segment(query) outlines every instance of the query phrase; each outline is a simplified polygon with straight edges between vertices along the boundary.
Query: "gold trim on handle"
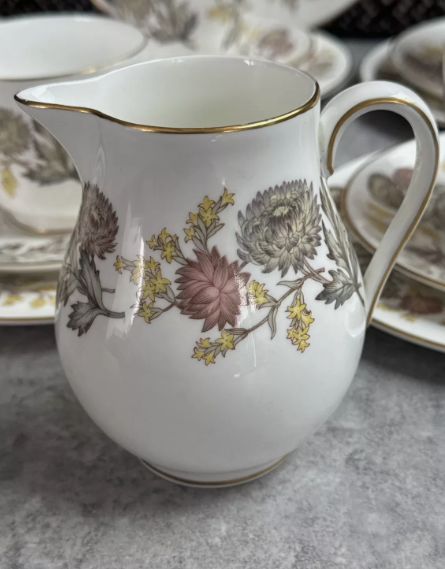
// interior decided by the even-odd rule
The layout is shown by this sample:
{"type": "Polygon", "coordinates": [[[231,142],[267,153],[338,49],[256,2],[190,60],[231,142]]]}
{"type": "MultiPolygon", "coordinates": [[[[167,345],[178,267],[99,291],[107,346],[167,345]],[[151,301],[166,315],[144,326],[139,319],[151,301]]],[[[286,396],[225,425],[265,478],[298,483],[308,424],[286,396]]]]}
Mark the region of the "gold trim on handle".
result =
{"type": "Polygon", "coordinates": [[[55,109],[85,113],[92,114],[115,123],[138,130],[148,132],[170,134],[200,134],[236,132],[261,128],[274,125],[285,121],[295,117],[308,111],[316,106],[320,98],[320,89],[318,83],[313,80],[315,84],[315,91],[311,98],[305,103],[299,107],[287,113],[273,118],[251,123],[219,127],[193,128],[183,128],[167,127],[144,125],[125,121],[104,113],[98,110],[87,107],[82,107],[63,105],[52,103],[42,103],[23,99],[17,95],[14,97],[16,101],[24,105],[36,108],[49,109],[55,109]]]}
{"type": "MultiPolygon", "coordinates": [[[[435,165],[434,169],[436,173],[433,178],[426,195],[417,214],[407,230],[398,247],[391,259],[371,302],[367,313],[366,326],[370,325],[372,319],[372,315],[386,281],[396,262],[398,256],[411,236],[424,213],[426,207],[435,185],[440,156],[440,149],[436,134],[434,127],[426,114],[418,107],[414,103],[403,102],[403,100],[395,100],[396,104],[405,104],[414,108],[424,120],[433,136],[436,155],[435,165]]],[[[376,249],[361,236],[352,220],[349,216],[346,204],[347,195],[350,188],[358,175],[368,166],[370,162],[368,162],[356,172],[355,172],[342,194],[341,199],[341,213],[347,223],[359,239],[365,243],[375,253],[376,249]]],[[[345,122],[348,118],[343,118],[349,113],[348,119],[351,115],[348,111],[340,120],[337,124],[333,134],[338,132],[341,126],[337,128],[341,121],[345,122]]],[[[391,100],[385,100],[385,104],[391,102],[391,100]]],[[[429,279],[434,284],[436,281],[429,279]]],[[[370,106],[374,102],[364,106],[370,106]]],[[[334,138],[331,137],[330,144],[334,138]]],[[[378,158],[373,158],[373,162],[378,158]]]]}
{"type": "Polygon", "coordinates": [[[383,97],[381,98],[372,98],[357,104],[344,114],[338,121],[333,131],[328,144],[327,166],[330,174],[334,174],[333,159],[333,152],[336,139],[340,130],[346,121],[359,111],[368,107],[380,104],[399,104],[410,107],[417,111],[419,114],[429,126],[431,131],[435,133],[435,131],[428,116],[416,104],[397,97],[383,97]]]}

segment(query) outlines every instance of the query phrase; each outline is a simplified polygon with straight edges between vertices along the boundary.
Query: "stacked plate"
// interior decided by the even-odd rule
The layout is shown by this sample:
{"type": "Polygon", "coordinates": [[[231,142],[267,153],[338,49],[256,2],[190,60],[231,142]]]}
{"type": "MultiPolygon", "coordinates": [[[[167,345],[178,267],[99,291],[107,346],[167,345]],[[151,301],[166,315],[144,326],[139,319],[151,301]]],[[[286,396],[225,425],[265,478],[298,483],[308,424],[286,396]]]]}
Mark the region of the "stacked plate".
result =
{"type": "Polygon", "coordinates": [[[308,26],[324,21],[351,4],[351,0],[345,0],[335,3],[325,0],[298,2],[294,0],[257,0],[250,5],[242,0],[196,0],[192,2],[173,2],[137,0],[94,0],[95,5],[112,16],[137,26],[149,39],[147,47],[136,59],[140,61],[193,54],[224,54],[261,57],[298,67],[312,75],[319,83],[322,97],[330,96],[345,84],[352,70],[351,56],[347,48],[340,42],[327,33],[309,33],[308,26]]]}
{"type": "MultiPolygon", "coordinates": [[[[445,352],[445,168],[442,164],[433,195],[416,231],[398,257],[396,267],[385,287],[373,317],[374,325],[392,334],[421,345],[445,352]]],[[[412,175],[416,154],[416,144],[413,140],[378,154],[357,160],[338,171],[330,180],[331,191],[336,199],[345,221],[352,234],[363,272],[405,196],[412,175]]],[[[444,155],[445,151],[445,134],[441,134],[440,140],[444,155]]]]}
{"type": "Polygon", "coordinates": [[[444,50],[443,39],[445,35],[445,18],[440,18],[410,28],[395,39],[381,43],[366,56],[361,64],[360,73],[361,81],[380,80],[390,80],[405,84],[418,92],[430,107],[439,125],[445,127],[445,111],[442,64],[444,50]]]}
{"type": "Polygon", "coordinates": [[[54,320],[57,273],[61,266],[70,235],[40,235],[20,228],[8,219],[7,215],[0,211],[0,325],[48,324],[54,320]]]}

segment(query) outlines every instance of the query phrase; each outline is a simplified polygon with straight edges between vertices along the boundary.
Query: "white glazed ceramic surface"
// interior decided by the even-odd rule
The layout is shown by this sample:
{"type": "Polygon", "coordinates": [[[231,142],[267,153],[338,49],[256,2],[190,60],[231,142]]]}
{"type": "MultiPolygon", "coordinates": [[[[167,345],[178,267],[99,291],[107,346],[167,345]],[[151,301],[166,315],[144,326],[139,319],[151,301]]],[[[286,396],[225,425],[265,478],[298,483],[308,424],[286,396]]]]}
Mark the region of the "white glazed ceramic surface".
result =
{"type": "Polygon", "coordinates": [[[317,84],[308,76],[292,68],[258,59],[219,57],[188,57],[139,64],[83,81],[32,88],[18,95],[19,106],[47,127],[69,150],[84,183],[84,199],[74,237],[61,274],[56,329],[59,351],[69,381],[85,409],[110,437],[142,459],[154,470],[175,481],[209,485],[243,482],[268,471],[323,423],[339,404],[353,378],[360,357],[367,319],[377,299],[380,285],[397,247],[428,194],[437,169],[437,134],[427,107],[413,92],[390,83],[375,83],[346,90],[327,106],[320,120],[317,84]],[[417,135],[423,159],[408,195],[409,206],[377,253],[365,277],[368,287],[365,293],[356,257],[320,172],[329,175],[339,138],[349,120],[373,108],[388,108],[408,117],[417,135]]]}
{"type": "Polygon", "coordinates": [[[302,28],[310,28],[323,25],[332,20],[353,5],[358,0],[223,0],[95,0],[91,0],[96,7],[116,18],[122,19],[140,27],[150,37],[160,37],[164,41],[171,41],[177,39],[188,41],[194,30],[202,25],[203,17],[211,10],[227,18],[234,14],[251,15],[277,21],[286,24],[290,22],[302,28]]]}
{"type": "Polygon", "coordinates": [[[442,98],[438,98],[426,93],[420,88],[412,85],[403,77],[398,72],[390,60],[390,55],[392,47],[392,41],[388,40],[380,43],[367,54],[363,59],[360,65],[360,79],[362,82],[379,80],[388,80],[403,83],[410,87],[414,88],[427,103],[437,123],[441,128],[445,127],[445,106],[442,98]]]}
{"type": "MultiPolygon", "coordinates": [[[[293,67],[299,68],[312,76],[319,84],[322,99],[331,96],[343,86],[351,75],[352,67],[352,58],[348,48],[334,37],[326,33],[313,33],[308,36],[310,48],[310,52],[308,56],[301,57],[296,51],[292,50],[281,56],[277,54],[276,59],[293,67]]],[[[163,43],[151,41],[131,62],[134,63],[172,57],[179,57],[197,54],[197,49],[189,47],[180,42],[163,43]]],[[[285,26],[285,29],[292,31],[299,34],[303,32],[285,26]]],[[[224,55],[227,51],[223,48],[218,54],[224,55]]],[[[263,51],[263,54],[273,59],[272,55],[263,51]]],[[[215,51],[215,46],[211,45],[210,51],[215,51]]],[[[258,42],[253,38],[254,47],[258,42]]],[[[239,55],[239,51],[234,54],[239,55]]]]}
{"type": "Polygon", "coordinates": [[[19,110],[13,98],[18,91],[39,83],[48,78],[90,72],[117,64],[132,56],[143,48],[145,41],[141,33],[128,25],[97,16],[70,16],[17,17],[0,23],[0,51],[9,55],[0,60],[0,207],[9,213],[20,224],[39,232],[68,231],[74,226],[81,199],[81,188],[75,167],[59,143],[44,129],[19,110]]]}
{"type": "Polygon", "coordinates": [[[445,18],[439,18],[420,24],[408,29],[397,37],[390,54],[391,60],[399,73],[417,87],[435,97],[442,99],[444,95],[443,86],[443,71],[442,67],[443,51],[443,45],[445,33],[445,18]]]}
{"type": "MultiPolygon", "coordinates": [[[[373,313],[372,325],[390,334],[410,342],[445,353],[445,294],[415,281],[404,276],[395,268],[383,290],[379,301],[373,313]]],[[[342,194],[346,189],[352,177],[367,163],[377,156],[374,154],[354,160],[338,169],[329,180],[329,186],[336,204],[340,204],[342,194]]],[[[363,271],[368,265],[371,255],[356,238],[352,237],[353,244],[363,271]]]]}
{"type": "MultiPolygon", "coordinates": [[[[415,162],[416,146],[414,140],[388,150],[364,165],[362,169],[355,174],[349,183],[344,199],[345,213],[348,224],[363,245],[372,252],[377,248],[386,230],[394,216],[396,209],[387,204],[398,199],[396,186],[389,183],[397,180],[397,172],[412,168],[415,162]],[[371,179],[381,179],[378,197],[372,192],[371,179]],[[385,180],[389,181],[383,186],[385,180]]],[[[444,228],[445,216],[442,212],[442,203],[445,198],[445,173],[440,169],[435,191],[423,219],[404,250],[400,254],[397,261],[397,268],[407,276],[445,292],[445,233],[444,228]]],[[[442,135],[442,145],[445,140],[442,135]]]]}

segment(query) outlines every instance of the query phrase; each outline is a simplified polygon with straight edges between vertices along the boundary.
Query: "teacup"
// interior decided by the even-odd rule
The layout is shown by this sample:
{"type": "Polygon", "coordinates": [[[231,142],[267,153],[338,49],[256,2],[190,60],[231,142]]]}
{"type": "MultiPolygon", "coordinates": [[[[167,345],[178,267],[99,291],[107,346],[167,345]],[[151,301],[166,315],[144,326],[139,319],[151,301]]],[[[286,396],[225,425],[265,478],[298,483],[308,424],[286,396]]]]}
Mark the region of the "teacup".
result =
{"type": "Polygon", "coordinates": [[[433,189],[439,162],[438,131],[427,105],[411,90],[393,83],[373,82],[355,86],[334,98],[320,115],[319,87],[310,76],[290,67],[254,58],[191,56],[131,65],[93,79],[31,88],[15,96],[21,108],[51,131],[70,152],[83,182],[83,204],[59,281],[56,326],[58,350],[70,384],[88,413],[111,438],[142,459],[150,469],[173,481],[201,486],[223,486],[251,480],[271,470],[334,412],[351,383],[359,361],[366,329],[381,290],[401,248],[412,233],[433,189]],[[324,181],[332,173],[337,145],[346,127],[354,118],[375,109],[396,111],[412,123],[419,148],[418,159],[407,195],[362,279],[356,255],[324,181]]]}
{"type": "Polygon", "coordinates": [[[142,50],[146,42],[141,32],[126,24],[98,16],[55,15],[51,16],[23,17],[11,19],[0,23],[0,52],[7,55],[0,59],[0,205],[18,224],[39,232],[69,231],[74,226],[81,200],[81,187],[75,167],[62,146],[43,128],[18,108],[13,98],[18,91],[49,79],[68,80],[79,74],[92,73],[121,63],[142,50]]]}

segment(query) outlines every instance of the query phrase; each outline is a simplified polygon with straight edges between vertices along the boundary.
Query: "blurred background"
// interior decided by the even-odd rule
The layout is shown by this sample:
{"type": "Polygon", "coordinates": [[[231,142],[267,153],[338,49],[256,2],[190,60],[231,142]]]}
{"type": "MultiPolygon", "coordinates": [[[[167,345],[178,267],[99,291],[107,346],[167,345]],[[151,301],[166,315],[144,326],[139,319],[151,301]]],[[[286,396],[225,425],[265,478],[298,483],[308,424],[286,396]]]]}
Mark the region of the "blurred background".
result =
{"type": "MultiPolygon", "coordinates": [[[[399,33],[417,23],[445,15],[445,0],[360,0],[332,22],[325,26],[324,29],[338,36],[371,38],[376,37],[388,37],[399,33]]],[[[89,0],[0,0],[0,16],[7,16],[28,13],[67,11],[82,11],[93,12],[97,10],[89,0]]],[[[333,4],[339,0],[332,0],[333,4]]]]}

